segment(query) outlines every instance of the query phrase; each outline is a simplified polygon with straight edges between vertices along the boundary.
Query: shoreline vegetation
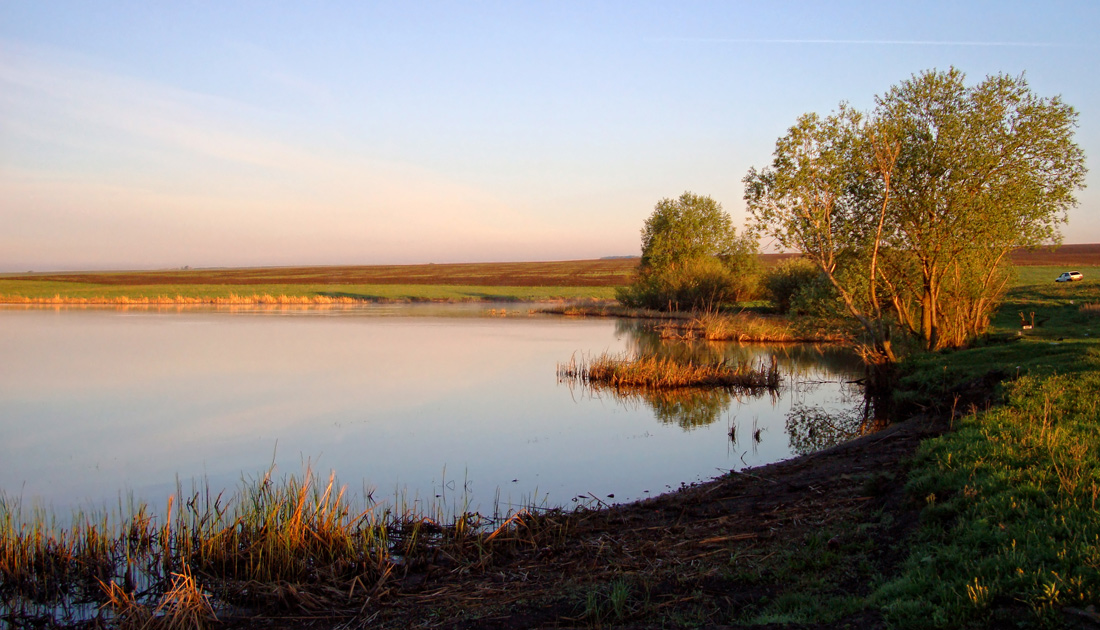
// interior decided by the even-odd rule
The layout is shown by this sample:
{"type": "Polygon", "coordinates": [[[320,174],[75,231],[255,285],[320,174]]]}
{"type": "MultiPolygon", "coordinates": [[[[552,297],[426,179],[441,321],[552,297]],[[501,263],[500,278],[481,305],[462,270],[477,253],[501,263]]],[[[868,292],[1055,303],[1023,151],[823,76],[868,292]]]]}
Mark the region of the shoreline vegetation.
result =
{"type": "MultiPolygon", "coordinates": [[[[47,305],[173,305],[268,304],[308,305],[385,303],[396,302],[538,301],[579,303],[570,315],[630,317],[670,316],[657,311],[631,310],[615,305],[615,289],[628,285],[636,275],[639,258],[613,259],[520,263],[484,263],[334,267],[292,267],[142,271],[40,273],[35,272],[0,274],[0,304],[47,305]]],[[[1091,277],[1100,276],[1100,245],[1066,245],[1053,252],[1044,249],[1014,252],[1012,258],[1019,266],[1018,283],[1029,284],[1051,279],[1071,266],[1091,277]]],[[[760,254],[760,265],[767,269],[794,257],[790,254],[760,254]]]]}
{"type": "Polygon", "coordinates": [[[557,373],[559,380],[569,381],[596,388],[658,390],[685,388],[719,388],[754,392],[761,390],[774,391],[778,390],[781,378],[777,362],[774,357],[769,365],[732,364],[728,362],[708,363],[683,362],[651,355],[634,356],[602,354],[598,356],[578,361],[574,356],[569,362],[558,364],[557,373]]]}
{"type": "MultiPolygon", "coordinates": [[[[536,301],[541,302],[564,302],[572,299],[565,296],[552,296],[549,291],[545,297],[534,292],[532,298],[522,299],[505,291],[498,294],[490,292],[479,295],[453,295],[449,297],[416,296],[387,297],[376,295],[310,295],[262,294],[240,295],[233,293],[223,296],[162,296],[69,297],[58,294],[52,297],[33,297],[0,294],[0,305],[84,306],[232,306],[249,305],[328,306],[339,305],[348,306],[384,303],[415,303],[518,302],[536,301]]],[[[591,302],[600,298],[586,298],[591,302]]]]}
{"type": "MultiPolygon", "coordinates": [[[[965,349],[915,355],[901,364],[893,401],[900,413],[887,428],[825,450],[760,468],[735,471],[643,501],[608,508],[595,496],[569,510],[530,507],[508,514],[447,516],[422,507],[371,508],[370,497],[349,497],[333,478],[263,476],[230,495],[179,492],[160,514],[145,506],[60,517],[0,495],[0,620],[13,628],[50,627],[83,619],[124,628],[303,628],[343,624],[393,628],[432,624],[450,628],[591,627],[863,627],[870,628],[1095,627],[1100,624],[1100,368],[1100,265],[1044,260],[1047,266],[1023,267],[993,319],[993,331],[965,349]],[[1055,285],[1053,277],[1070,267],[1086,272],[1086,281],[1055,285]],[[64,612],[57,597],[90,602],[64,612]]],[[[689,316],[671,324],[695,327],[689,316]]]]}

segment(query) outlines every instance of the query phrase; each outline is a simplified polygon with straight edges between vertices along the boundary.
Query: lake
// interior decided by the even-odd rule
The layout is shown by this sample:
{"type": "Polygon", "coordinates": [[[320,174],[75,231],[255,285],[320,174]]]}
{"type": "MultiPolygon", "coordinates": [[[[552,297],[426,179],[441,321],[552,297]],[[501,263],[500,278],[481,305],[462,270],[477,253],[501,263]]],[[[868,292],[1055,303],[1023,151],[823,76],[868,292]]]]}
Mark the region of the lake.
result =
{"type": "Polygon", "coordinates": [[[445,304],[377,305],[334,309],[274,308],[196,309],[0,308],[0,489],[7,497],[56,510],[118,506],[120,496],[162,505],[180,484],[186,493],[195,485],[231,489],[275,466],[277,475],[298,474],[307,466],[325,479],[333,470],[350,494],[422,509],[432,504],[491,513],[528,505],[569,506],[575,501],[616,503],[653,495],[728,471],[784,459],[817,446],[804,429],[788,431],[791,413],[810,406],[848,414],[862,403],[861,392],[849,382],[861,375],[858,360],[842,348],[662,342],[635,321],[567,318],[536,314],[532,305],[445,304]],[[777,395],[738,395],[722,392],[619,396],[557,381],[556,366],[569,358],[640,351],[760,362],[777,357],[785,382],[777,395]]]}

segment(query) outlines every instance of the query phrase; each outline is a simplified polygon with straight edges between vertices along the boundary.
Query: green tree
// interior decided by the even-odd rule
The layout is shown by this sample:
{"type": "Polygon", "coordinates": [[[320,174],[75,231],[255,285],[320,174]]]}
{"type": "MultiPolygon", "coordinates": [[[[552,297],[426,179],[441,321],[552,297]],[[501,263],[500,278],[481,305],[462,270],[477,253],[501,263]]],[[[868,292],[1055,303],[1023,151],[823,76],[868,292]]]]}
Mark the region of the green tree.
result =
{"type": "Polygon", "coordinates": [[[815,114],[805,114],[777,142],[772,165],[760,171],[751,168],[745,179],[745,197],[756,231],[769,235],[783,248],[795,249],[819,268],[834,288],[851,316],[858,320],[870,337],[875,354],[888,362],[896,361],[877,289],[879,281],[878,257],[884,236],[889,188],[896,150],[885,141],[881,132],[868,125],[861,113],[842,104],[835,113],[823,118],[815,114]]]}
{"type": "Polygon", "coordinates": [[[750,234],[738,234],[728,214],[723,211],[721,205],[709,197],[686,192],[676,199],[660,199],[642,230],[642,252],[638,281],[618,293],[619,300],[628,305],[660,309],[715,310],[723,303],[740,300],[754,290],[758,274],[757,248],[755,238],[750,234]]]}
{"type": "Polygon", "coordinates": [[[688,261],[711,257],[727,259],[744,255],[748,253],[744,239],[738,237],[731,219],[719,203],[708,196],[699,196],[686,191],[677,199],[664,198],[657,203],[652,214],[646,221],[642,231],[642,247],[641,270],[647,271],[673,268],[688,261]]]}
{"type": "Polygon", "coordinates": [[[1059,241],[1058,225],[1065,222],[1067,210],[1076,204],[1075,191],[1083,186],[1086,171],[1084,153],[1073,141],[1077,113],[1058,97],[1042,98],[1032,92],[1023,76],[995,75],[968,89],[963,73],[953,68],[944,72],[927,71],[895,86],[877,100],[877,118],[901,149],[894,175],[890,217],[897,232],[898,250],[911,258],[920,275],[915,297],[908,302],[899,299],[900,316],[930,349],[958,341],[983,329],[994,298],[1004,283],[1003,265],[1012,249],[1059,241]],[[949,306],[947,310],[972,313],[948,326],[951,335],[943,337],[944,292],[949,285],[955,295],[972,294],[949,306]]]}
{"type": "Polygon", "coordinates": [[[952,69],[917,74],[876,99],[877,107],[868,117],[843,105],[828,118],[807,113],[777,142],[772,166],[745,176],[746,197],[756,230],[774,237],[781,245],[801,251],[827,274],[850,312],[868,331],[877,355],[893,362],[887,309],[895,323],[918,337],[925,348],[959,345],[988,326],[989,313],[1005,285],[1007,256],[1011,249],[1058,241],[1058,230],[1085,179],[1084,154],[1073,141],[1077,113],[1059,99],[1034,96],[1023,77],[993,76],[974,87],[966,87],[963,73],[952,69]]]}

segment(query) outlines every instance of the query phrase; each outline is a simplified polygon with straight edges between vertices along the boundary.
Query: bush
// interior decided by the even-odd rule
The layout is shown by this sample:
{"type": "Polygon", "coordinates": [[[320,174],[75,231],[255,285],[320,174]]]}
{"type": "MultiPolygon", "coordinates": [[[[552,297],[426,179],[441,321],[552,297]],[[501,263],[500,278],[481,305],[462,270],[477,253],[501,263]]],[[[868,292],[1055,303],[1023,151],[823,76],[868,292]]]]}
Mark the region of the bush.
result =
{"type": "Polygon", "coordinates": [[[821,271],[811,261],[801,258],[793,258],[782,262],[765,274],[763,281],[764,290],[778,311],[786,313],[824,317],[836,315],[838,311],[837,294],[835,289],[821,271]]]}
{"type": "Polygon", "coordinates": [[[672,268],[643,273],[636,282],[617,291],[617,299],[626,306],[659,310],[686,311],[716,311],[723,303],[734,302],[750,294],[756,279],[753,274],[737,274],[728,266],[717,258],[705,257],[686,261],[672,268]]]}

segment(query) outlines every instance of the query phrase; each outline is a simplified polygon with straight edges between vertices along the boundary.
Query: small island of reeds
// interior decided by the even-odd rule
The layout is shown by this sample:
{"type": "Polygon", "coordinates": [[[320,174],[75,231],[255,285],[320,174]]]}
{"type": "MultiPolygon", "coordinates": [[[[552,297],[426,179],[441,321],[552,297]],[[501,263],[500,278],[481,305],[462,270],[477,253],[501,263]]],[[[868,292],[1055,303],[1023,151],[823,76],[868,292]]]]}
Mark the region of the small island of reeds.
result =
{"type": "Polygon", "coordinates": [[[574,356],[569,362],[557,365],[558,379],[576,381],[589,386],[632,389],[670,389],[692,387],[709,387],[738,389],[752,391],[765,389],[774,391],[781,384],[777,360],[773,357],[769,365],[753,365],[748,363],[679,361],[654,355],[622,356],[606,354],[578,361],[574,356]]]}

